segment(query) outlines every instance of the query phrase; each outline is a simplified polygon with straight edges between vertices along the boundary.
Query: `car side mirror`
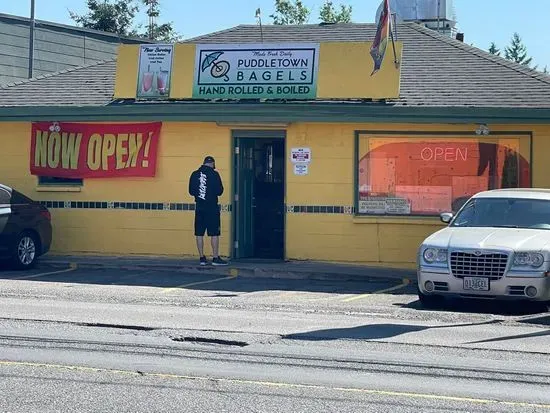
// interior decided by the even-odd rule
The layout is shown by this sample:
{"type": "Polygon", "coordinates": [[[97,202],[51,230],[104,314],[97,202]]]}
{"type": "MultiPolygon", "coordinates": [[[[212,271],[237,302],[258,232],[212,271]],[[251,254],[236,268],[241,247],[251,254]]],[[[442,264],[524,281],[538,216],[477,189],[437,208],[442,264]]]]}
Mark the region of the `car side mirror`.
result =
{"type": "Polygon", "coordinates": [[[443,223],[447,223],[448,225],[452,219],[454,215],[452,214],[454,213],[445,212],[447,213],[442,213],[440,214],[440,218],[443,223]]]}

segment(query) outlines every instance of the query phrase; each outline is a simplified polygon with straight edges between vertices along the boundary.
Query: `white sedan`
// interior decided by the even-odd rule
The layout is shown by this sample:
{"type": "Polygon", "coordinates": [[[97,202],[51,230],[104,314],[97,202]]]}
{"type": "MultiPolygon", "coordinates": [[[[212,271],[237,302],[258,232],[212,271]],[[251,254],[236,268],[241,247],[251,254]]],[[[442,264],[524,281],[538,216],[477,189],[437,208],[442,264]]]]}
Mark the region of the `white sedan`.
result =
{"type": "Polygon", "coordinates": [[[505,299],[550,302],[550,189],[501,189],[478,193],[468,200],[456,214],[442,212],[441,220],[449,225],[425,239],[418,250],[417,263],[418,295],[422,304],[428,307],[438,304],[443,295],[468,298],[505,299]]]}

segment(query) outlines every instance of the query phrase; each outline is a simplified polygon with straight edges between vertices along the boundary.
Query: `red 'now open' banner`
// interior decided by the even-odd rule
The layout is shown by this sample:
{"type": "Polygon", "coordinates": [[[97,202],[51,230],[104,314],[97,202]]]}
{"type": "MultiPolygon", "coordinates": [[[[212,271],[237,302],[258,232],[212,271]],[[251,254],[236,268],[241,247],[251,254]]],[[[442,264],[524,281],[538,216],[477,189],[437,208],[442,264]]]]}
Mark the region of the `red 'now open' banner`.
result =
{"type": "Polygon", "coordinates": [[[30,170],[33,175],[68,178],[155,177],[158,145],[161,126],[161,122],[124,124],[58,123],[44,122],[32,123],[30,163],[30,170]]]}

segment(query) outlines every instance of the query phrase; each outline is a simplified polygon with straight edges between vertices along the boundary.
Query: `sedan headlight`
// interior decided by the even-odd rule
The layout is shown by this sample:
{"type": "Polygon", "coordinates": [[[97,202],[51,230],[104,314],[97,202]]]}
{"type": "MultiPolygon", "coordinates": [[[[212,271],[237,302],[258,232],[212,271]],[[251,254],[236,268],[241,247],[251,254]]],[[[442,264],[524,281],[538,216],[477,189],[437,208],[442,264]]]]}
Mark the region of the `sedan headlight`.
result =
{"type": "Polygon", "coordinates": [[[542,266],[544,262],[544,257],[541,253],[533,252],[519,252],[514,254],[514,266],[530,266],[534,268],[537,268],[542,266]]]}
{"type": "Polygon", "coordinates": [[[446,263],[447,261],[447,250],[445,249],[432,248],[430,247],[431,248],[426,248],[423,253],[423,255],[424,261],[430,264],[435,263],[446,263]]]}

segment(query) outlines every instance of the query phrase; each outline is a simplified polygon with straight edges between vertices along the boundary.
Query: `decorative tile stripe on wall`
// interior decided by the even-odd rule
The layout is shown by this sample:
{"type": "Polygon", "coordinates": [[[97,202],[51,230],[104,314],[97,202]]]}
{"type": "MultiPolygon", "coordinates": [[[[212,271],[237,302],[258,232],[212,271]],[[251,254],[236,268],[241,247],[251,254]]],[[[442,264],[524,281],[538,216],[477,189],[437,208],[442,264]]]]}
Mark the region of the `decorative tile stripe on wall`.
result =
{"type": "MultiPolygon", "coordinates": [[[[177,211],[195,211],[195,204],[185,203],[162,203],[140,202],[125,202],[103,201],[41,201],[41,204],[51,209],[116,209],[139,210],[177,211]]],[[[229,212],[233,209],[231,205],[220,205],[220,210],[223,212],[229,212]]]]}
{"type": "MultiPolygon", "coordinates": [[[[93,201],[41,201],[41,204],[51,209],[116,209],[139,210],[176,211],[195,211],[195,204],[191,203],[166,203],[136,202],[93,201]]],[[[354,213],[355,208],[351,206],[324,206],[310,205],[306,206],[302,205],[286,205],[286,212],[290,214],[296,214],[300,213],[309,214],[345,214],[349,215],[354,213]]],[[[220,205],[221,212],[232,212],[232,205],[220,205]]]]}
{"type": "Polygon", "coordinates": [[[322,214],[353,214],[355,209],[354,207],[348,206],[295,206],[287,205],[286,209],[287,213],[291,213],[322,214]]]}

